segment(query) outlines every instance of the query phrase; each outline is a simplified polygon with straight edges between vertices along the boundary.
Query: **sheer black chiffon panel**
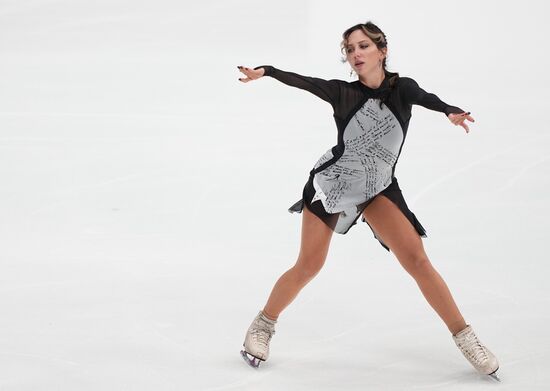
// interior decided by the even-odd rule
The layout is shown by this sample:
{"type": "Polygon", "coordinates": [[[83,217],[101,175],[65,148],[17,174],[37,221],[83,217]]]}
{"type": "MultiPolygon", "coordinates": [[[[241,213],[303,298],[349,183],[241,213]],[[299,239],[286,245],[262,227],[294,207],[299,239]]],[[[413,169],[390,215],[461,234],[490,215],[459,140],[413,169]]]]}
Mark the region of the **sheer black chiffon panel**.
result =
{"type": "MultiPolygon", "coordinates": [[[[336,233],[345,234],[356,224],[359,217],[361,216],[361,220],[369,225],[374,236],[387,251],[390,251],[389,247],[380,239],[367,221],[362,215],[363,210],[374,200],[374,197],[357,206],[354,214],[350,215],[343,212],[333,214],[326,212],[320,200],[310,203],[315,193],[313,185],[313,175],[311,175],[303,189],[302,198],[292,205],[288,210],[291,213],[301,213],[304,207],[306,207],[319,218],[336,233]]],[[[425,228],[421,224],[413,212],[408,207],[402,193],[396,178],[394,177],[390,185],[380,193],[384,195],[398,206],[398,207],[410,222],[421,237],[427,237],[425,228]]]]}

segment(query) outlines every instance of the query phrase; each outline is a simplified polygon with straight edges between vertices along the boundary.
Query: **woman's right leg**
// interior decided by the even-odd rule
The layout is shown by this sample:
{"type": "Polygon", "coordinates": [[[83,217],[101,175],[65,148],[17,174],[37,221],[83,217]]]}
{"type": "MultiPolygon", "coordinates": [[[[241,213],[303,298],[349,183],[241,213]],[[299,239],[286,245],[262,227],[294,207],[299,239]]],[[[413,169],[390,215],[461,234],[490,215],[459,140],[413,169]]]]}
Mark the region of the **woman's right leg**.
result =
{"type": "Polygon", "coordinates": [[[325,261],[328,251],[330,242],[333,232],[330,227],[304,205],[303,210],[300,253],[294,266],[285,272],[278,280],[274,286],[267,302],[263,310],[264,316],[276,321],[279,315],[295,298],[303,287],[316,276],[321,269],[325,261]]]}

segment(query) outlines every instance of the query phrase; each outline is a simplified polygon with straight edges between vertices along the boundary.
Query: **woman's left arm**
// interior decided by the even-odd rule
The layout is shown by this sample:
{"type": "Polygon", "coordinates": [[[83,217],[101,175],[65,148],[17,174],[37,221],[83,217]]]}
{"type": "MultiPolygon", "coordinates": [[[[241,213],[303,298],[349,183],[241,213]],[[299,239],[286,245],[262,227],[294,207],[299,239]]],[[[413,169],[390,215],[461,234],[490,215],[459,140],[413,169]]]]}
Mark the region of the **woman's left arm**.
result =
{"type": "Polygon", "coordinates": [[[475,122],[474,118],[470,115],[470,112],[466,112],[458,107],[449,105],[441,100],[434,93],[429,93],[422,89],[414,79],[407,77],[400,77],[399,79],[401,95],[405,101],[411,104],[416,104],[435,111],[443,112],[454,125],[460,125],[469,133],[469,126],[463,122],[467,119],[471,122],[475,122]]]}

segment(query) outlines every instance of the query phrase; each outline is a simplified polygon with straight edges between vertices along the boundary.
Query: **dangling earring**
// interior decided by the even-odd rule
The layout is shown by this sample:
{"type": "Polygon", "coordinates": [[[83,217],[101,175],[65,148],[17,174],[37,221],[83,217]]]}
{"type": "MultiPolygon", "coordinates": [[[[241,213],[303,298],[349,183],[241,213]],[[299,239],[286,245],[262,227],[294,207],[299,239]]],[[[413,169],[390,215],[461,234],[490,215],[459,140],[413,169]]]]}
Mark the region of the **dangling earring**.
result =
{"type": "Polygon", "coordinates": [[[354,72],[352,68],[350,71],[350,77],[354,76],[353,75],[353,71],[354,72]]]}

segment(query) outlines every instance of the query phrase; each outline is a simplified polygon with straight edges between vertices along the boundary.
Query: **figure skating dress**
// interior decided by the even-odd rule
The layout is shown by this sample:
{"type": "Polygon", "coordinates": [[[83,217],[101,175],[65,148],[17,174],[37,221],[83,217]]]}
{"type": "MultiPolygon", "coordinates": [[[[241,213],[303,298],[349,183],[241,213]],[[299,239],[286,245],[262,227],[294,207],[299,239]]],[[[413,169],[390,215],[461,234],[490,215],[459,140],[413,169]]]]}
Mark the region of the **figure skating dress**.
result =
{"type": "MultiPolygon", "coordinates": [[[[444,114],[463,113],[463,109],[446,104],[435,95],[422,89],[415,80],[409,77],[400,77],[388,71],[379,88],[370,88],[358,80],[351,82],[335,79],[328,80],[305,76],[281,70],[269,65],[254,67],[265,69],[264,76],[269,76],[291,86],[306,90],[331,104],[337,129],[337,144],[325,152],[316,162],[302,191],[302,197],[287,210],[292,213],[301,213],[305,206],[320,218],[336,233],[346,234],[369,204],[377,195],[382,194],[394,202],[410,222],[421,237],[426,237],[426,231],[406,203],[394,173],[406,136],[413,103],[444,114]]],[[[375,237],[386,250],[390,250],[369,225],[375,237]]],[[[363,222],[369,223],[362,217],[363,222]]]]}

